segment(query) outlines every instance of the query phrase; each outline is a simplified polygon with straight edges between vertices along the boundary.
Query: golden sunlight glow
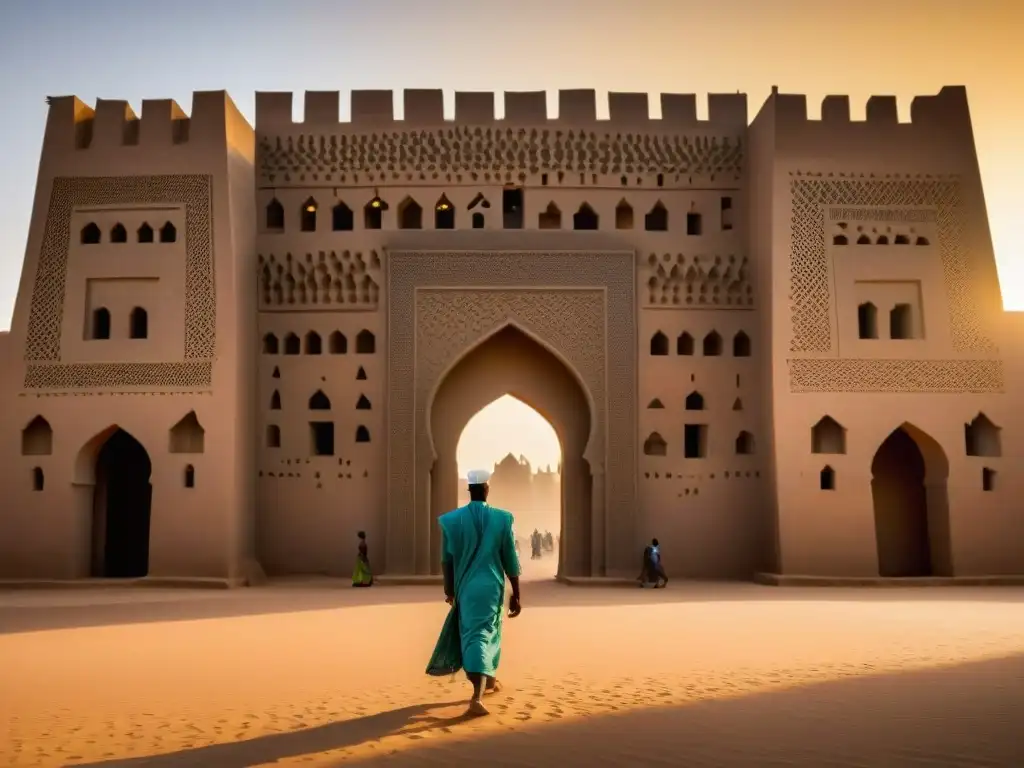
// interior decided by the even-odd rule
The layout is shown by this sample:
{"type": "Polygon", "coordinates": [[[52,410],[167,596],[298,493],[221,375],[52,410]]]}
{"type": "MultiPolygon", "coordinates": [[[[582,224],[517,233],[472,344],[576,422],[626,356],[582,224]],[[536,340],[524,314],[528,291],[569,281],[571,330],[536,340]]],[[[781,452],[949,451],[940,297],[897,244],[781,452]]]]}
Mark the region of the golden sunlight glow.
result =
{"type": "Polygon", "coordinates": [[[524,455],[535,468],[550,465],[554,471],[561,460],[561,447],[554,429],[541,415],[521,401],[509,395],[504,395],[483,408],[469,420],[459,440],[456,456],[460,477],[465,477],[467,472],[473,469],[493,470],[494,465],[511,452],[515,456],[524,455]]]}
{"type": "Polygon", "coordinates": [[[317,210],[315,205],[311,204],[306,206],[306,212],[314,213],[317,210]]]}

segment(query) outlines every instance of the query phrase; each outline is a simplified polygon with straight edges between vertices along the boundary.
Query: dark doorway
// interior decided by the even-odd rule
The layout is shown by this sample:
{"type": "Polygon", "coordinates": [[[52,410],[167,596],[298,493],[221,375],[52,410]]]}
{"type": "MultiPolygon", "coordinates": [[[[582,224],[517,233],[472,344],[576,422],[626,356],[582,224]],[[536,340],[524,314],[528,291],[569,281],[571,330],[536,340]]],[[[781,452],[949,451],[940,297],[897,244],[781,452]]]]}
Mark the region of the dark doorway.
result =
{"type": "Polygon", "coordinates": [[[150,482],[151,461],[144,447],[134,437],[119,428],[108,439],[97,456],[93,519],[93,575],[111,578],[137,578],[148,575],[149,544],[152,490],[150,482]]]}
{"type": "Polygon", "coordinates": [[[925,459],[917,443],[911,435],[901,427],[892,432],[879,448],[872,462],[872,485],[879,569],[879,575],[883,577],[916,577],[933,575],[929,520],[928,498],[925,485],[925,459]]]}

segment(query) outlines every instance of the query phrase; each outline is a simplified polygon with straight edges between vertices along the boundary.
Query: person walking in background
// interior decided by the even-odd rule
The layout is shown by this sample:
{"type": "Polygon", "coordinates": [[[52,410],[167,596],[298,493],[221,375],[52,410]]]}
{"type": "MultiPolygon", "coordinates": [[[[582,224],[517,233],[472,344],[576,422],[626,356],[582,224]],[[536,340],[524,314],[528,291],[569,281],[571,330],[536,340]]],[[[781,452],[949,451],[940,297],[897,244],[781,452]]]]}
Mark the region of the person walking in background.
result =
{"type": "Polygon", "coordinates": [[[368,546],[366,540],[366,535],[364,531],[359,531],[357,535],[359,540],[356,565],[354,570],[352,583],[353,587],[370,587],[373,583],[373,576],[368,557],[368,546]]]}
{"type": "Polygon", "coordinates": [[[485,692],[497,692],[501,688],[496,676],[501,654],[505,583],[507,575],[512,589],[508,616],[515,619],[521,612],[520,565],[516,549],[512,513],[487,505],[489,471],[476,469],[468,474],[470,503],[439,517],[442,536],[442,567],[446,602],[452,607],[427,668],[427,674],[438,676],[453,674],[461,667],[474,687],[467,714],[477,716],[490,714],[481,700],[485,692]]]}
{"type": "Polygon", "coordinates": [[[641,575],[637,579],[642,587],[653,585],[656,589],[667,585],[668,579],[661,560],[660,544],[657,538],[653,538],[650,545],[646,546],[643,555],[641,575]]]}

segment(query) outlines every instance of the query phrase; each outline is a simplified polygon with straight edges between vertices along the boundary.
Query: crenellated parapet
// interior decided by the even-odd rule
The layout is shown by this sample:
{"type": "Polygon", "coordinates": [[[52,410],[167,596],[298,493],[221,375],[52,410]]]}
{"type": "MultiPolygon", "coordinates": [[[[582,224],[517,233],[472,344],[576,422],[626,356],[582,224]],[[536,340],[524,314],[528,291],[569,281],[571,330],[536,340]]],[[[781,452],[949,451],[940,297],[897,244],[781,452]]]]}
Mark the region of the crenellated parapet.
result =
{"type": "Polygon", "coordinates": [[[545,125],[592,128],[595,124],[623,129],[684,131],[701,128],[718,133],[731,134],[744,130],[747,124],[747,98],[745,94],[709,94],[708,99],[708,120],[697,120],[697,96],[690,94],[661,94],[662,119],[652,119],[649,114],[649,96],[645,93],[608,93],[608,120],[598,120],[600,109],[596,91],[583,89],[558,91],[558,117],[549,115],[547,93],[543,91],[494,93],[490,92],[456,92],[453,119],[444,118],[443,91],[422,89],[402,91],[403,119],[397,119],[394,113],[394,93],[386,90],[352,91],[350,97],[350,122],[340,122],[340,91],[305,91],[303,120],[297,124],[293,119],[293,94],[289,92],[256,92],[256,132],[277,134],[303,130],[330,131],[347,127],[352,130],[398,128],[427,128],[455,125],[486,125],[494,123],[512,126],[536,126],[545,125]],[[504,114],[499,120],[495,108],[498,97],[503,98],[504,114]]]}
{"type": "Polygon", "coordinates": [[[222,146],[229,140],[227,126],[237,121],[237,110],[225,91],[194,92],[191,114],[187,114],[173,99],[149,99],[142,102],[141,116],[124,100],[98,99],[94,107],[90,107],[75,96],[48,97],[49,111],[45,131],[44,152],[104,150],[122,147],[138,147],[145,150],[167,151],[176,147],[217,144],[222,146]]]}
{"type": "MultiPolygon", "coordinates": [[[[908,172],[925,168],[956,171],[963,160],[974,158],[973,137],[966,90],[963,86],[945,86],[937,94],[915,96],[911,101],[908,121],[901,122],[896,96],[877,95],[867,98],[864,120],[851,119],[850,97],[841,95],[828,95],[822,101],[820,119],[809,119],[806,95],[779,93],[776,88],[761,113],[773,113],[776,152],[823,161],[832,158],[842,163],[857,158],[881,168],[897,169],[908,172]]],[[[758,125],[760,114],[753,124],[758,125]]]]}

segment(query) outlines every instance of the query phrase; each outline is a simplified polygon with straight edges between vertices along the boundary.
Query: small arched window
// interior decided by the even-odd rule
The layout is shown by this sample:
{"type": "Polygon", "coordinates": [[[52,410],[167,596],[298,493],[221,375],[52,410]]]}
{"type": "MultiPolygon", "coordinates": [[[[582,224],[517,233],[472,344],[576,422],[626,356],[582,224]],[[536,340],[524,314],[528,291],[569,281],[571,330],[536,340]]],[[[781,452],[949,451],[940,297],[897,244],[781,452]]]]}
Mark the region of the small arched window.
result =
{"type": "Polygon", "coordinates": [[[267,205],[265,211],[265,229],[269,231],[283,231],[285,226],[284,206],[274,197],[267,205]]]}
{"type": "Polygon", "coordinates": [[[370,443],[370,433],[367,427],[360,425],[356,428],[355,441],[357,443],[370,443]]]}
{"type": "Polygon", "coordinates": [[[415,200],[410,197],[406,197],[398,207],[398,224],[400,229],[415,229],[417,230],[422,228],[422,208],[415,200]]]}
{"type": "Polygon", "coordinates": [[[668,211],[662,202],[659,200],[645,216],[645,230],[663,232],[668,230],[668,211]]]}
{"type": "Polygon", "coordinates": [[[176,242],[176,229],[172,223],[168,221],[160,228],[160,243],[172,243],[176,242]]]}
{"type": "Polygon", "coordinates": [[[356,339],[356,354],[375,354],[375,336],[371,331],[364,329],[357,334],[356,339]]]}
{"type": "Polygon", "coordinates": [[[184,487],[191,489],[195,487],[195,471],[193,465],[186,465],[184,472],[184,487]]]}
{"type": "Polygon", "coordinates": [[[140,243],[154,243],[154,230],[149,224],[144,222],[137,231],[137,241],[140,243]]]}
{"type": "Polygon", "coordinates": [[[721,337],[716,331],[712,331],[705,336],[703,340],[703,356],[720,356],[722,353],[722,341],[721,337]]]}
{"type": "Polygon", "coordinates": [[[81,244],[99,244],[101,241],[101,230],[95,223],[90,222],[82,228],[80,235],[80,240],[81,244]]]}
{"type": "Polygon", "coordinates": [[[573,228],[576,230],[597,230],[599,227],[599,217],[593,209],[588,203],[583,202],[573,217],[573,228]]]}
{"type": "Polygon", "coordinates": [[[144,339],[148,338],[148,314],[146,310],[140,307],[134,307],[130,314],[130,338],[135,339],[144,339]]]}
{"type": "Polygon", "coordinates": [[[104,307],[96,308],[92,313],[92,317],[91,338],[97,340],[106,340],[111,338],[111,318],[109,310],[104,307]]]}
{"type": "Polygon", "coordinates": [[[279,353],[279,344],[277,336],[272,333],[266,333],[263,338],[262,349],[264,354],[275,355],[279,353]]]}
{"type": "Polygon", "coordinates": [[[117,223],[112,227],[110,235],[110,242],[115,243],[127,243],[127,230],[121,223],[117,223]]]}
{"type": "Polygon", "coordinates": [[[376,194],[364,207],[364,229],[378,230],[382,229],[383,212],[388,210],[388,204],[376,194]]]}
{"type": "Polygon", "coordinates": [[[317,216],[318,206],[314,198],[310,197],[302,205],[300,212],[300,229],[304,232],[315,232],[317,227],[317,216]]]}
{"type": "Polygon", "coordinates": [[[333,331],[329,337],[329,354],[347,354],[347,337],[339,331],[333,331]]]}
{"type": "Polygon", "coordinates": [[[662,331],[658,331],[651,337],[650,344],[650,354],[653,356],[665,356],[669,354],[669,345],[668,338],[662,331]]]}
{"type": "Polygon", "coordinates": [[[745,332],[741,331],[733,337],[733,357],[751,357],[751,342],[749,337],[745,332]]]}
{"type": "Polygon", "coordinates": [[[332,229],[335,231],[352,231],[354,228],[354,215],[352,210],[343,202],[339,201],[332,210],[332,229]]]}

